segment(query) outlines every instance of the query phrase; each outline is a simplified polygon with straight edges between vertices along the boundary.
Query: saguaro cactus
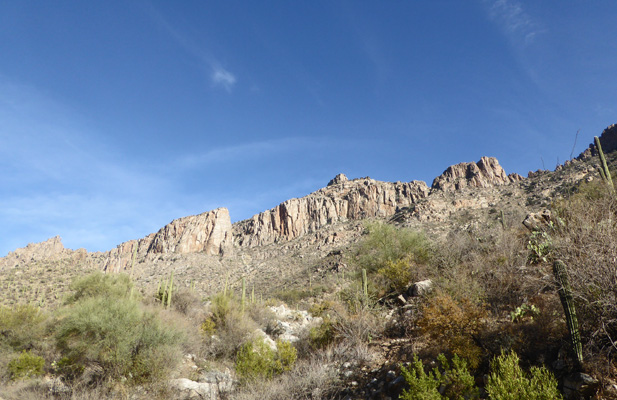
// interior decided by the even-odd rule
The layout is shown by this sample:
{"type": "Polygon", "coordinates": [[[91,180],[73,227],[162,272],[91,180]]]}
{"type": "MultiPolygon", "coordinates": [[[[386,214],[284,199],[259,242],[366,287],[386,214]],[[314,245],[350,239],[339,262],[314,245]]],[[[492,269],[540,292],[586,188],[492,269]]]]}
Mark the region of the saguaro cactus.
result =
{"type": "Polygon", "coordinates": [[[246,280],[243,276],[242,281],[242,288],[241,307],[243,314],[245,310],[246,296],[246,280]]]}
{"type": "Polygon", "coordinates": [[[565,263],[560,260],[556,260],[553,265],[553,269],[554,275],[559,285],[558,291],[565,315],[571,338],[572,346],[579,368],[582,364],[583,360],[581,339],[578,324],[571,288],[569,282],[565,263]]]}
{"type": "Polygon", "coordinates": [[[368,284],[367,273],[366,269],[362,269],[362,284],[363,294],[365,298],[368,297],[368,284]]]}
{"type": "Polygon", "coordinates": [[[615,190],[611,175],[609,169],[607,165],[606,159],[602,149],[599,137],[595,136],[594,138],[595,144],[599,154],[601,162],[601,166],[599,171],[602,178],[608,185],[609,189],[614,196],[615,194],[615,190]]]}

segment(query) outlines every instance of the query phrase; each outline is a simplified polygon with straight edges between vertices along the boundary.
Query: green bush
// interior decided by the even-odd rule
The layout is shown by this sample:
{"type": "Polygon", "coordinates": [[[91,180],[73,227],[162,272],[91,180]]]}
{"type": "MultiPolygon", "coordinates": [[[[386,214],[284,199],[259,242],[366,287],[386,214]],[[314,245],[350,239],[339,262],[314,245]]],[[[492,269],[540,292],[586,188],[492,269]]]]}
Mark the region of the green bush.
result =
{"type": "Polygon", "coordinates": [[[519,359],[516,353],[512,352],[508,354],[503,353],[494,359],[491,366],[491,371],[486,388],[489,398],[493,400],[516,400],[521,399],[536,400],[546,400],[561,399],[562,397],[557,388],[557,382],[553,375],[545,368],[531,367],[529,376],[522,369],[519,364],[519,359]]]}
{"type": "Polygon", "coordinates": [[[253,382],[260,379],[269,379],[284,372],[291,370],[297,358],[297,351],[289,342],[277,341],[277,350],[272,350],[263,339],[257,339],[245,343],[240,349],[236,358],[236,371],[244,382],[253,382]]]}
{"type": "Polygon", "coordinates": [[[144,310],[137,301],[125,298],[117,298],[111,301],[106,297],[91,297],[82,300],[66,310],[57,327],[56,342],[65,359],[65,370],[78,371],[89,365],[97,365],[102,367],[102,377],[131,377],[136,382],[153,380],[164,376],[179,360],[181,355],[179,346],[184,338],[182,333],[171,327],[163,325],[155,313],[144,310]]]}
{"type": "Polygon", "coordinates": [[[479,390],[476,388],[473,376],[469,373],[466,362],[455,355],[450,363],[442,353],[437,357],[442,370],[435,368],[426,375],[421,361],[415,355],[411,366],[407,370],[404,366],[401,369],[402,374],[410,388],[404,390],[400,397],[403,400],[429,400],[454,399],[458,400],[479,398],[479,390]]]}
{"type": "Polygon", "coordinates": [[[332,319],[327,316],[323,318],[322,323],[316,326],[312,327],[309,331],[309,338],[311,347],[321,349],[325,348],[335,340],[336,332],[332,319]]]}
{"type": "Polygon", "coordinates": [[[115,299],[127,296],[131,291],[133,284],[129,276],[125,274],[105,274],[101,272],[94,272],[84,277],[76,279],[71,284],[69,288],[75,292],[65,300],[65,304],[72,304],[83,299],[100,296],[106,297],[109,299],[115,299]]]}
{"type": "Polygon", "coordinates": [[[0,306],[0,345],[7,346],[16,350],[20,350],[32,348],[36,343],[42,340],[45,333],[45,322],[47,318],[43,312],[38,308],[30,305],[19,304],[12,307],[0,306]]]}
{"type": "Polygon", "coordinates": [[[9,362],[7,368],[11,378],[14,380],[42,375],[45,362],[44,357],[37,356],[28,351],[23,351],[20,355],[9,362]]]}
{"type": "Polygon", "coordinates": [[[431,254],[429,242],[421,233],[406,228],[400,229],[392,225],[381,223],[373,223],[367,225],[367,229],[368,235],[362,240],[356,252],[356,262],[360,268],[364,268],[371,272],[375,272],[382,268],[386,267],[388,261],[395,262],[402,259],[408,258],[410,262],[414,263],[423,264],[428,262],[431,254]]]}

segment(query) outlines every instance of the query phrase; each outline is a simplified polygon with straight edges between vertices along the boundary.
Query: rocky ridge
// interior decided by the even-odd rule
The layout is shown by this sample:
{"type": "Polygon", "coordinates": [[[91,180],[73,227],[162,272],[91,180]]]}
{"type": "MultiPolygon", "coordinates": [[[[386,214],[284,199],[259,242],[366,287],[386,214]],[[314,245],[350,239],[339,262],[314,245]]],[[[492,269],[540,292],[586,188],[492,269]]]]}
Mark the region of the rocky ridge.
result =
{"type": "MultiPolygon", "coordinates": [[[[200,253],[212,256],[227,256],[236,248],[253,248],[291,241],[337,223],[370,218],[390,218],[402,210],[412,208],[418,220],[434,219],[436,215],[441,215],[451,204],[442,200],[443,193],[452,193],[467,188],[487,188],[504,185],[522,180],[519,174],[507,175],[495,158],[483,157],[479,162],[461,163],[450,167],[434,180],[431,189],[422,181],[400,182],[381,182],[368,177],[350,180],[344,174],[340,174],[330,181],[327,186],[301,198],[293,198],[248,219],[231,224],[228,209],[220,208],[200,214],[176,219],[159,230],[143,238],[128,241],[96,257],[101,268],[106,271],[122,271],[131,268],[134,259],[140,259],[157,254],[177,254],[200,253]]],[[[74,252],[63,247],[60,238],[56,237],[40,244],[31,244],[8,255],[0,264],[12,265],[34,259],[51,259],[75,257],[74,252]]],[[[487,207],[484,203],[478,205],[473,201],[460,201],[452,204],[456,207],[487,207]]],[[[84,249],[76,251],[80,258],[88,257],[84,249]]],[[[327,241],[335,241],[335,237],[327,237],[327,241]]]]}
{"type": "Polygon", "coordinates": [[[274,208],[256,215],[249,219],[234,224],[234,244],[239,247],[254,247],[293,239],[318,230],[326,225],[341,221],[361,219],[372,217],[389,217],[401,208],[406,207],[427,196],[430,190],[423,181],[401,182],[382,182],[367,178],[348,180],[342,173],[335,178],[327,186],[305,197],[287,200],[274,208]]]}
{"type": "Polygon", "coordinates": [[[461,163],[448,167],[441,175],[434,179],[431,188],[447,191],[459,190],[465,187],[480,187],[484,188],[498,185],[502,185],[523,180],[523,177],[515,173],[508,175],[506,173],[500,165],[497,159],[493,157],[483,157],[477,162],[461,163]]]}

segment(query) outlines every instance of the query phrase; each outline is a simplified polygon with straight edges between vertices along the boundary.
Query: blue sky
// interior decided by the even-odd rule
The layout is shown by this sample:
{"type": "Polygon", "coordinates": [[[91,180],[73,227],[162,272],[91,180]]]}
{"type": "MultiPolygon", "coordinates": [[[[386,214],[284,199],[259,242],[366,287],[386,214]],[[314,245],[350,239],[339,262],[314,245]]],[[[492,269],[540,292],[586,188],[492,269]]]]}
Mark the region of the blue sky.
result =
{"type": "Polygon", "coordinates": [[[368,176],[387,181],[431,180],[452,164],[494,155],[508,173],[550,168],[570,157],[577,130],[581,130],[574,154],[580,153],[607,125],[617,122],[617,3],[610,1],[579,2],[494,0],[446,1],[134,1],[4,1],[0,5],[0,254],[60,234],[66,247],[103,251],[155,231],[173,219],[226,206],[234,221],[244,219],[293,197],[300,197],[320,188],[341,171],[351,178],[368,176]]]}

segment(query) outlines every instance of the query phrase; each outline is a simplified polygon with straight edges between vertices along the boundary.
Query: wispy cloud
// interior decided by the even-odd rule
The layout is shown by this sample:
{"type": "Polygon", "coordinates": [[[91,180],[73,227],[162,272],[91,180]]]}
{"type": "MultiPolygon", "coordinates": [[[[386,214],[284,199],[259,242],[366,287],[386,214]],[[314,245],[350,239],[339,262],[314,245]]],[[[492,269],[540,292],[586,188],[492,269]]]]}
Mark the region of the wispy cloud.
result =
{"type": "Polygon", "coordinates": [[[201,63],[205,65],[210,72],[210,79],[215,87],[221,87],[230,92],[236,82],[236,76],[226,69],[222,67],[220,62],[212,54],[189,35],[178,29],[156,9],[153,4],[150,4],[146,11],[153,21],[164,30],[189,54],[195,58],[201,63]]]}
{"type": "Polygon", "coordinates": [[[214,148],[202,153],[186,155],[177,162],[180,168],[194,168],[211,164],[217,164],[229,162],[234,162],[259,159],[270,157],[274,154],[290,154],[327,146],[332,142],[326,138],[288,137],[284,138],[245,143],[214,148]]]}
{"type": "Polygon", "coordinates": [[[539,34],[545,32],[545,29],[526,12],[520,2],[513,0],[486,0],[485,3],[488,7],[489,17],[498,24],[510,40],[518,44],[527,45],[533,42],[539,34]]]}
{"type": "Polygon", "coordinates": [[[233,74],[226,70],[220,67],[218,67],[213,70],[211,78],[214,85],[219,85],[223,87],[228,91],[230,91],[236,82],[236,78],[233,74]]]}

